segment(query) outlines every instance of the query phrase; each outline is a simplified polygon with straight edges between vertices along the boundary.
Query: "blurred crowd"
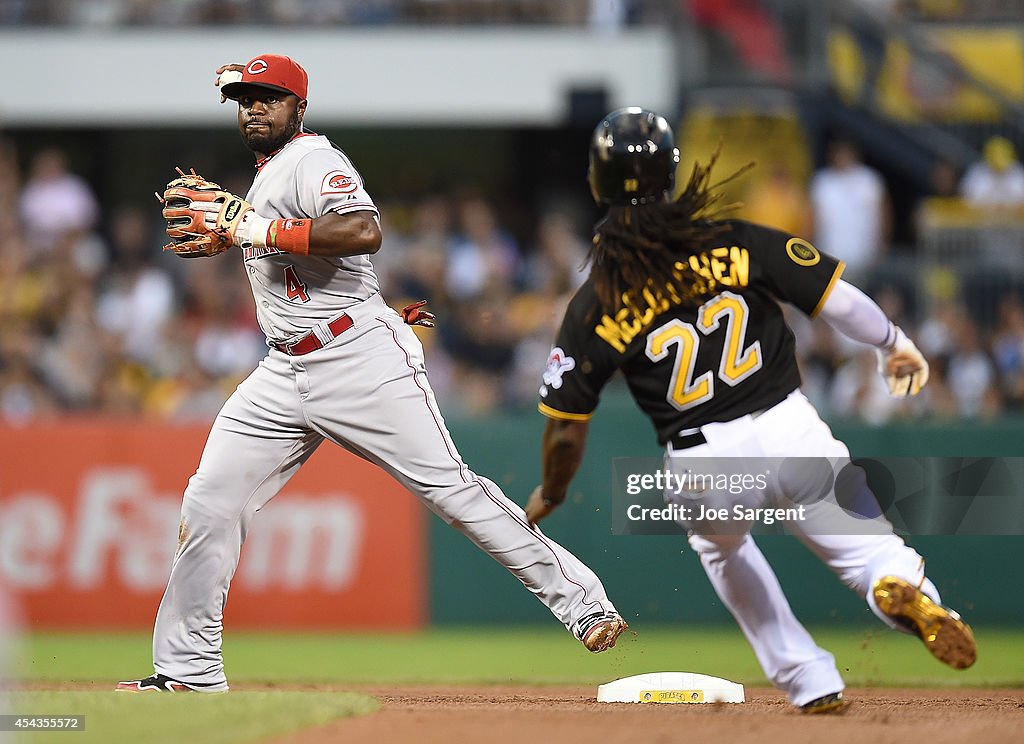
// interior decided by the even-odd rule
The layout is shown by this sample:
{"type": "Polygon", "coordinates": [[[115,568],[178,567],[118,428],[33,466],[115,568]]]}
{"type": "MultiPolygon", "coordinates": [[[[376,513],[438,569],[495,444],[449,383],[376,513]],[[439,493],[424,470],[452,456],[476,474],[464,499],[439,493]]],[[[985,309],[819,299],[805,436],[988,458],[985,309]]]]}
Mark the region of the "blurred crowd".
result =
{"type": "MultiPolygon", "coordinates": [[[[1019,3],[1002,0],[899,0],[905,6],[904,11],[909,17],[929,21],[984,22],[1019,21],[1024,19],[1024,7],[1019,3]]],[[[875,2],[880,0],[857,0],[861,2],[875,2]]],[[[894,2],[894,0],[881,0],[885,2],[894,2]]]]}
{"type": "Polygon", "coordinates": [[[816,246],[846,262],[845,278],[868,292],[916,342],[931,363],[931,381],[923,394],[912,401],[893,400],[877,372],[874,351],[849,341],[826,325],[790,315],[797,336],[805,391],[828,415],[880,423],[901,417],[989,419],[1024,408],[1024,178],[1024,171],[1012,142],[997,135],[986,142],[982,157],[959,174],[948,162],[938,162],[931,195],[918,206],[910,245],[894,248],[892,199],[882,174],[864,162],[855,143],[838,137],[829,144],[826,160],[805,189],[782,167],[773,168],[747,195],[744,216],[798,234],[811,235],[816,246]],[[951,236],[958,253],[924,250],[925,237],[942,246],[934,236],[951,236]]]}
{"type": "MultiPolygon", "coordinates": [[[[65,154],[53,148],[36,152],[22,174],[13,146],[0,146],[0,260],[6,269],[0,277],[0,420],[22,421],[63,412],[93,411],[178,420],[212,417],[231,390],[267,354],[265,340],[257,325],[247,280],[236,251],[211,259],[187,261],[160,250],[166,239],[157,205],[101,208],[89,184],[70,170],[65,154]]],[[[440,319],[439,329],[420,333],[429,353],[432,382],[448,408],[473,413],[533,402],[556,323],[569,294],[582,282],[587,246],[581,226],[567,213],[553,212],[540,218],[535,244],[522,246],[501,228],[493,205],[481,197],[430,196],[418,203],[383,205],[385,244],[374,261],[392,306],[427,297],[440,319]]]]}
{"type": "MultiPolygon", "coordinates": [[[[79,411],[172,420],[209,419],[237,384],[267,352],[243,269],[235,251],[213,259],[182,260],[160,250],[165,238],[157,207],[100,205],[89,184],[70,169],[65,154],[55,148],[36,151],[21,169],[13,146],[0,144],[0,333],[0,418],[13,423],[79,411]]],[[[888,398],[871,351],[846,342],[825,325],[793,316],[807,392],[827,414],[879,423],[903,416],[987,418],[1024,406],[1024,304],[1020,287],[1002,281],[998,294],[979,284],[988,312],[973,306],[968,284],[956,273],[937,274],[926,297],[887,272],[886,198],[883,180],[862,162],[852,144],[836,142],[829,161],[803,190],[786,178],[785,169],[769,169],[750,192],[744,216],[815,238],[819,247],[849,262],[849,277],[864,286],[913,337],[932,362],[932,382],[920,399],[904,403],[888,398]]],[[[440,320],[436,330],[416,329],[425,344],[431,381],[446,412],[469,416],[535,405],[540,374],[568,298],[585,279],[591,215],[556,208],[537,217],[533,236],[516,239],[503,224],[497,205],[482,195],[438,195],[381,205],[385,240],[374,260],[387,300],[395,307],[425,297],[440,320]]],[[[1000,142],[986,150],[989,158],[961,180],[973,199],[984,193],[984,167],[992,178],[1024,179],[1011,144],[1000,142]]],[[[990,191],[1004,199],[1010,187],[990,191]]]]}
{"type": "Polygon", "coordinates": [[[584,25],[599,27],[618,27],[626,24],[660,22],[671,16],[678,6],[677,0],[519,0],[177,0],[170,2],[163,0],[0,0],[0,25],[37,25],[98,27],[232,25],[316,26],[325,25],[463,24],[584,25]]]}
{"type": "MultiPolygon", "coordinates": [[[[770,16],[785,15],[818,0],[595,0],[372,0],[147,0],[0,0],[0,25],[84,26],[89,27],[238,25],[310,26],[314,25],[485,24],[621,26],[639,24],[658,24],[691,16],[698,24],[707,22],[743,27],[746,38],[737,38],[738,43],[756,45],[767,38],[762,25],[775,22],[770,16]]],[[[849,6],[862,6],[871,12],[899,12],[902,17],[923,21],[1007,21],[1024,19],[1024,6],[1004,0],[841,0],[849,6]]]]}

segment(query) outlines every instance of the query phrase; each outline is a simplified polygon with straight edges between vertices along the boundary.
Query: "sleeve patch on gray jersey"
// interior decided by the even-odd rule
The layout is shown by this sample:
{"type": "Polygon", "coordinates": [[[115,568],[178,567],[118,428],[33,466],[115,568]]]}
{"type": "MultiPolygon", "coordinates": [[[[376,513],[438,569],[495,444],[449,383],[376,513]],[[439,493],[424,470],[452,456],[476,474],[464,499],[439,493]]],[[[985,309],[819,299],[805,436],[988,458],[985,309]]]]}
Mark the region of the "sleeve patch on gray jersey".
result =
{"type": "Polygon", "coordinates": [[[356,191],[360,186],[358,178],[354,175],[350,175],[340,170],[332,170],[324,176],[321,187],[321,195],[334,194],[347,194],[356,191]]]}

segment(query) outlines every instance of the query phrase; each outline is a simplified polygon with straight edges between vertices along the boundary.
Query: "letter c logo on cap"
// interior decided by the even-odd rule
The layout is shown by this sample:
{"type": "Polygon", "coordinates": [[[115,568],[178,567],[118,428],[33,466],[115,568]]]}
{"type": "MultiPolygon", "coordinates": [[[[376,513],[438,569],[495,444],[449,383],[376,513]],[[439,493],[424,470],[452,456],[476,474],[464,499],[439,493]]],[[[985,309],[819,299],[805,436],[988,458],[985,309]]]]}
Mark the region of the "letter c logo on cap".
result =
{"type": "Polygon", "coordinates": [[[254,75],[262,73],[268,69],[268,65],[263,59],[256,59],[251,62],[247,69],[247,73],[254,75]]]}

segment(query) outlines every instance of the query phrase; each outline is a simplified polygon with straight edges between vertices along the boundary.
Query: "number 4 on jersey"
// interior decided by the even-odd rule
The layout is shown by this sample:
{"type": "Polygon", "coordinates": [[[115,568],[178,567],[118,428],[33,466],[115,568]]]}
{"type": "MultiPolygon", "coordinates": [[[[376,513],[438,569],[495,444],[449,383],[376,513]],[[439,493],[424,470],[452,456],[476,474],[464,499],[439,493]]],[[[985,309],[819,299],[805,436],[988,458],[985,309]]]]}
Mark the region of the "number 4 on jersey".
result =
{"type": "Polygon", "coordinates": [[[305,303],[309,301],[309,297],[305,283],[299,278],[293,265],[289,265],[284,268],[284,273],[286,296],[289,301],[300,303],[305,303]]]}

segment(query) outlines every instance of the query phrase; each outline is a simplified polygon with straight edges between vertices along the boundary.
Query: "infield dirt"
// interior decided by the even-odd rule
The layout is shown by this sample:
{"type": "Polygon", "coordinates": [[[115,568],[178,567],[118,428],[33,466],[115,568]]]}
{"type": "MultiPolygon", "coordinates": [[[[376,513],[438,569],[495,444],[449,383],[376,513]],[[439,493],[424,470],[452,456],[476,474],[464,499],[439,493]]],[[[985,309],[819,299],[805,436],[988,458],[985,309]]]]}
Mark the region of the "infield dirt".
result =
{"type": "Polygon", "coordinates": [[[896,688],[849,689],[846,694],[851,703],[841,714],[807,716],[793,710],[778,691],[762,688],[747,688],[747,703],[736,705],[676,705],[597,704],[595,687],[344,687],[377,696],[383,705],[376,713],[338,721],[273,740],[273,744],[318,744],[343,741],[347,744],[387,744],[403,742],[422,744],[453,744],[472,741],[490,744],[591,744],[617,741],[656,744],[680,741],[740,744],[865,744],[870,741],[897,744],[979,744],[1024,741],[1024,689],[896,688]]]}

